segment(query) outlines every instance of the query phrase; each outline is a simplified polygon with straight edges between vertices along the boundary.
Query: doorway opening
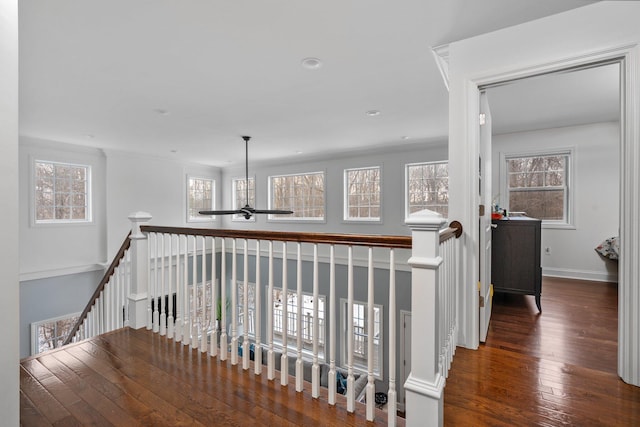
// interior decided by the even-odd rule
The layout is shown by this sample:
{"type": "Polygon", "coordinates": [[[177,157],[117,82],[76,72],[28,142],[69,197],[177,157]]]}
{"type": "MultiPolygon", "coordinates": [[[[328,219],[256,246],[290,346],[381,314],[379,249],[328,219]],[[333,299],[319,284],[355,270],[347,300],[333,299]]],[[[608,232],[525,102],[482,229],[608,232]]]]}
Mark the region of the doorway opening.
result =
{"type": "MultiPolygon", "coordinates": [[[[484,167],[486,172],[481,184],[491,190],[491,210],[504,210],[508,213],[515,212],[542,219],[540,266],[543,275],[558,280],[582,280],[588,282],[618,282],[618,263],[601,256],[595,249],[601,242],[618,237],[620,226],[620,179],[622,143],[621,60],[619,58],[478,87],[485,93],[490,110],[490,159],[484,167]]],[[[479,248],[480,269],[492,260],[482,254],[484,247],[479,248]]],[[[533,327],[540,327],[539,322],[532,317],[533,327]]]]}

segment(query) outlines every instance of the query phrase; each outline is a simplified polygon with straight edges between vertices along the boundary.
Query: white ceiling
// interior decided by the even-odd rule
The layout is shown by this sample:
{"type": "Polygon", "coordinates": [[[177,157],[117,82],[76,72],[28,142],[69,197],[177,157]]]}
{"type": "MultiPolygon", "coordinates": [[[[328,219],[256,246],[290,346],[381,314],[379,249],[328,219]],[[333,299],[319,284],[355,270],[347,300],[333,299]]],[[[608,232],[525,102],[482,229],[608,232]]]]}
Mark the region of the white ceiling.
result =
{"type": "MultiPolygon", "coordinates": [[[[239,164],[245,156],[240,135],[252,135],[251,158],[257,160],[330,154],[375,147],[446,140],[448,132],[448,94],[429,48],[593,3],[587,0],[326,0],[314,2],[295,0],[101,0],[32,0],[20,2],[20,135],[104,148],[149,153],[223,167],[239,164]],[[304,57],[320,57],[323,66],[313,71],[300,66],[304,57]],[[370,118],[364,112],[378,109],[382,114],[370,118]]],[[[505,117],[505,129],[514,130],[519,118],[504,115],[517,110],[511,105],[500,112],[498,91],[492,106],[497,122],[505,117]]],[[[580,105],[599,104],[572,97],[580,105]]]]}

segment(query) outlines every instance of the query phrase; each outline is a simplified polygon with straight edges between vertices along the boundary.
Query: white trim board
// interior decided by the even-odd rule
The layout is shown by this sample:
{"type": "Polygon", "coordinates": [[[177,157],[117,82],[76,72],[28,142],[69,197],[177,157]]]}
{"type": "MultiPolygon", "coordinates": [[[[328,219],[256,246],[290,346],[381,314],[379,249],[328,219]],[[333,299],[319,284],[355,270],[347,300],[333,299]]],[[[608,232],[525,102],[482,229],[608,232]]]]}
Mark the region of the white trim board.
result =
{"type": "Polygon", "coordinates": [[[597,271],[576,270],[557,268],[542,268],[542,277],[550,277],[591,281],[601,282],[618,283],[618,272],[604,273],[597,271]]]}

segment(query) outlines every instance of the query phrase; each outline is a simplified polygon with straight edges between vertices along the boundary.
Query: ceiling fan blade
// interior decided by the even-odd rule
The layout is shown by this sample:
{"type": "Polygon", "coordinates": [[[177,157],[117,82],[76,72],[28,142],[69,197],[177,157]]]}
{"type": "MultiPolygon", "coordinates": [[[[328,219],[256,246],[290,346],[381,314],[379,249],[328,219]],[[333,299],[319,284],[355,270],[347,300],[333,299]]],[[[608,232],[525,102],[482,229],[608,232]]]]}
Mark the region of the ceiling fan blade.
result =
{"type": "Polygon", "coordinates": [[[238,214],[242,214],[245,212],[242,210],[213,210],[211,211],[199,211],[200,216],[201,215],[229,215],[238,214]]]}
{"type": "Polygon", "coordinates": [[[280,214],[284,215],[293,214],[293,211],[289,210],[254,210],[254,213],[259,214],[280,214]]]}

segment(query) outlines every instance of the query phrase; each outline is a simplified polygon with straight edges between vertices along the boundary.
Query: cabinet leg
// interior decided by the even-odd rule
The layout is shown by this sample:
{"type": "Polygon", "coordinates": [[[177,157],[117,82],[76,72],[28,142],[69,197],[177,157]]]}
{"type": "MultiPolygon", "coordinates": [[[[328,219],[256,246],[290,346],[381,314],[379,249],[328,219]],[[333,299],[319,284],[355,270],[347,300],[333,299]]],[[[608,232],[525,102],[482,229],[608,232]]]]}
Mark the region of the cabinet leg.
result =
{"type": "Polygon", "coordinates": [[[537,307],[540,313],[542,311],[541,308],[541,296],[542,295],[539,294],[535,295],[535,299],[537,307]]]}

